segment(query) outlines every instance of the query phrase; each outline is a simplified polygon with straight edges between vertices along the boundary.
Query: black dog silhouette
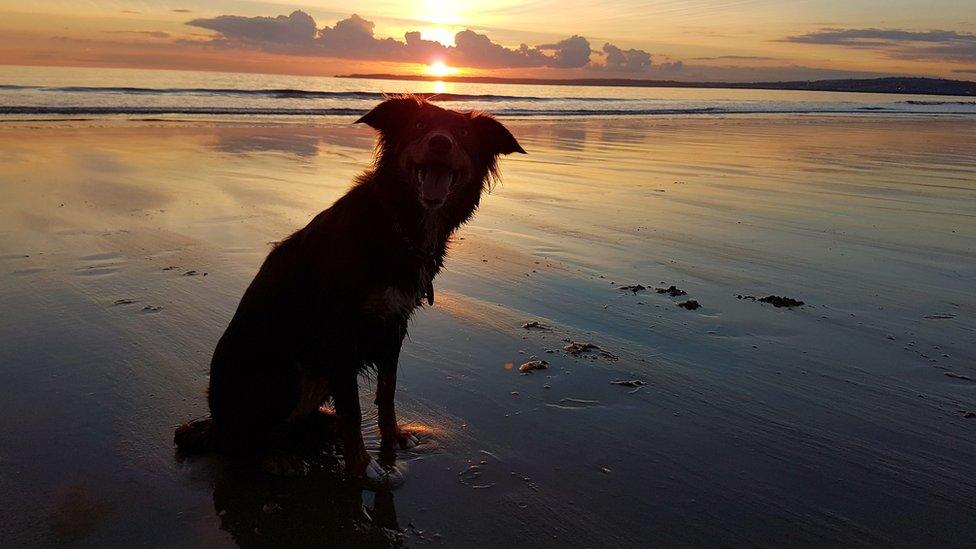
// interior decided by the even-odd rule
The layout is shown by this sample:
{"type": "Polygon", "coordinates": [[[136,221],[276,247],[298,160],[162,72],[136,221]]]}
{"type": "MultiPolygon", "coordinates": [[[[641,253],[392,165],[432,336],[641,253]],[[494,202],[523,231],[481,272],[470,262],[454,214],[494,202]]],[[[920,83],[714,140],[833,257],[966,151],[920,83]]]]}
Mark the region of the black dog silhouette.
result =
{"type": "Polygon", "coordinates": [[[503,125],[487,114],[445,110],[415,96],[396,96],[381,103],[359,120],[380,132],[374,166],[361,175],[348,193],[271,251],[240,303],[213,355],[208,400],[212,417],[179,427],[175,441],[184,454],[211,448],[231,452],[266,451],[288,434],[294,424],[314,414],[330,399],[334,404],[347,474],[382,482],[384,470],[367,455],[362,438],[358,378],[366,369],[375,369],[379,423],[384,448],[404,447],[416,439],[397,423],[394,402],[398,357],[411,314],[424,302],[434,304],[433,280],[441,267],[450,235],[476,212],[482,194],[497,176],[497,156],[525,151],[503,125]]]}

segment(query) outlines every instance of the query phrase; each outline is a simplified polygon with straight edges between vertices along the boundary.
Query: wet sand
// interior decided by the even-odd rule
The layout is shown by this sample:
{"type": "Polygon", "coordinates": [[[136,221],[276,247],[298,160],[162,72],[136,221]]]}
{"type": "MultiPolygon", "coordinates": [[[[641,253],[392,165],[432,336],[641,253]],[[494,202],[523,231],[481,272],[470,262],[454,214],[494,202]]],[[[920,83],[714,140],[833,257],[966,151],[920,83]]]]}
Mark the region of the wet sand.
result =
{"type": "MultiPolygon", "coordinates": [[[[672,118],[508,120],[529,156],[502,160],[503,183],[487,196],[477,217],[458,234],[432,308],[417,312],[404,347],[398,396],[401,419],[429,430],[418,449],[398,455],[407,482],[391,494],[361,492],[325,470],[305,479],[278,479],[214,458],[178,461],[171,444],[174,425],[204,413],[209,354],[272,241],[282,238],[336,199],[371,158],[372,134],[339,118],[313,124],[119,121],[4,122],[0,127],[0,383],[0,539],[8,546],[62,543],[214,546],[263,543],[480,546],[795,545],[972,545],[976,531],[976,207],[976,127],[971,120],[802,117],[672,118]],[[790,309],[757,300],[780,295],[806,302],[790,309]],[[569,342],[592,342],[605,351],[567,352],[569,342]],[[549,367],[520,376],[520,364],[545,359],[549,367]],[[673,284],[688,295],[657,294],[673,284]],[[694,311],[677,306],[691,299],[702,305],[694,311]],[[534,320],[552,329],[521,327],[534,320]]],[[[370,447],[376,448],[375,415],[365,425],[370,447]]]]}

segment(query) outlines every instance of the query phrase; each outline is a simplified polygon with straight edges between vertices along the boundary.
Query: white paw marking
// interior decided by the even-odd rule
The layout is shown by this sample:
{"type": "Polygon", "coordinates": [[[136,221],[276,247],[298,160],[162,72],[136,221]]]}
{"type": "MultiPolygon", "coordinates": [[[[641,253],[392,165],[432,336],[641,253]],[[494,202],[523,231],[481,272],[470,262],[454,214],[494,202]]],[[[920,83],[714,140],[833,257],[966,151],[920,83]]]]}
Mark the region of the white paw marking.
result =
{"type": "Polygon", "coordinates": [[[410,449],[416,447],[420,444],[420,441],[416,435],[412,434],[407,434],[403,439],[403,449],[410,449]]]}
{"type": "Polygon", "coordinates": [[[365,476],[368,480],[372,481],[376,481],[381,479],[387,475],[386,471],[373,459],[370,460],[365,469],[365,476]]]}

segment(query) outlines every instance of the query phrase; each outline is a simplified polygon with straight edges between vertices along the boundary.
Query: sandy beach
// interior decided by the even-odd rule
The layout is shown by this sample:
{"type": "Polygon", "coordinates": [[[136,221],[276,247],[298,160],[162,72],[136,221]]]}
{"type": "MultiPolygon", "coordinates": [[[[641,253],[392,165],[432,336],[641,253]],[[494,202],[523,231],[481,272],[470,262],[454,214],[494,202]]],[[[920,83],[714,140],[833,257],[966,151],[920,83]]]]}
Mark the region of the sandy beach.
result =
{"type": "MultiPolygon", "coordinates": [[[[0,540],[10,547],[58,544],[185,546],[341,543],[518,547],[684,545],[835,546],[967,546],[976,538],[976,127],[970,117],[730,116],[505,119],[529,155],[501,161],[502,177],[473,221],[457,234],[432,307],[416,313],[403,349],[398,396],[401,419],[427,428],[420,446],[397,457],[406,482],[392,493],[359,492],[324,470],[304,479],[273,478],[217,458],[177,460],[171,441],[175,425],[205,413],[209,355],[271,243],[289,234],[339,197],[371,159],[374,134],[345,117],[295,120],[5,121],[0,125],[0,354],[0,540]],[[781,308],[757,300],[780,295],[806,303],[781,308]],[[519,365],[545,359],[549,368],[520,376],[519,365]],[[600,346],[577,354],[564,349],[574,341],[600,346]],[[690,299],[702,305],[694,311],[677,306],[690,299]],[[672,285],[687,295],[659,294],[672,285]]],[[[374,414],[364,426],[370,448],[378,448],[374,414]]]]}

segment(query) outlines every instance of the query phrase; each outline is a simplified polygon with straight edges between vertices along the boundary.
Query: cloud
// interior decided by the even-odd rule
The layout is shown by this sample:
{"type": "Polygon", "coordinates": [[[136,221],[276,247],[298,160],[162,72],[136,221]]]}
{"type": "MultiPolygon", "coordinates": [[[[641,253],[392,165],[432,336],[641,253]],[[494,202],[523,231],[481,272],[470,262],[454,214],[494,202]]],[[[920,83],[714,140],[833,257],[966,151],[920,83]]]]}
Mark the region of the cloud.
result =
{"type": "Polygon", "coordinates": [[[976,35],[943,30],[934,30],[923,32],[909,31],[897,29],[848,29],[826,28],[815,32],[784,38],[788,42],[874,47],[893,43],[916,42],[928,43],[963,42],[976,43],[976,35]]]}
{"type": "MultiPolygon", "coordinates": [[[[403,56],[405,44],[391,38],[383,39],[375,38],[373,32],[375,24],[355,14],[349,18],[338,21],[334,27],[324,27],[318,33],[317,39],[312,38],[316,53],[337,57],[396,60],[403,56]]],[[[307,16],[314,30],[315,22],[302,12],[294,12],[307,16]]]]}
{"type": "Polygon", "coordinates": [[[549,51],[553,51],[553,61],[550,66],[561,68],[577,68],[582,67],[588,64],[590,60],[591,48],[588,40],[583,37],[575,34],[574,36],[553,44],[545,44],[536,47],[540,50],[549,51]]]}
{"type": "Polygon", "coordinates": [[[650,69],[652,62],[650,54],[646,51],[634,49],[625,50],[606,42],[602,48],[606,58],[603,67],[607,70],[613,71],[634,72],[642,72],[650,69]]]}
{"type": "Polygon", "coordinates": [[[678,61],[662,63],[657,65],[657,70],[661,73],[667,75],[676,73],[684,71],[685,65],[682,61],[678,61]]]}
{"type": "Polygon", "coordinates": [[[542,67],[550,64],[553,60],[541,51],[523,44],[518,48],[512,50],[491,41],[487,35],[477,33],[470,30],[464,30],[455,35],[455,47],[449,49],[448,63],[456,65],[472,67],[489,68],[542,67]]]}
{"type": "Polygon", "coordinates": [[[912,60],[931,60],[964,63],[971,63],[976,62],[976,42],[972,43],[924,47],[920,48],[903,48],[890,52],[889,56],[901,59],[912,60]]]}
{"type": "Polygon", "coordinates": [[[477,68],[562,68],[605,67],[610,70],[638,72],[647,70],[651,64],[650,54],[640,50],[623,50],[609,43],[604,46],[607,65],[592,64],[591,56],[594,52],[586,38],[576,35],[557,42],[533,46],[523,44],[513,49],[494,42],[487,35],[467,29],[455,34],[454,46],[446,46],[438,42],[422,39],[419,31],[407,32],[402,40],[375,37],[375,24],[355,14],[336,23],[319,29],[314,19],[305,12],[298,10],[287,16],[267,17],[246,17],[230,15],[190,20],[187,25],[208,29],[219,33],[210,43],[217,45],[254,48],[275,53],[287,53],[338,58],[418,63],[429,63],[434,60],[440,60],[450,65],[477,68]]]}
{"type": "Polygon", "coordinates": [[[279,44],[290,45],[309,44],[313,43],[318,33],[314,19],[306,13],[301,11],[294,11],[290,16],[265,17],[246,17],[230,15],[223,15],[210,19],[194,19],[185,24],[215,31],[228,38],[261,44],[279,44]]]}
{"type": "Polygon", "coordinates": [[[134,31],[112,30],[101,31],[106,34],[127,35],[132,35],[163,39],[171,37],[170,33],[159,31],[134,31]]]}
{"type": "Polygon", "coordinates": [[[794,43],[827,45],[876,50],[892,58],[915,60],[932,60],[956,62],[976,62],[976,34],[945,30],[913,31],[898,29],[881,29],[875,28],[855,29],[825,28],[818,31],[784,38],[782,41],[794,43]]]}
{"type": "Polygon", "coordinates": [[[705,61],[726,60],[765,61],[772,61],[778,59],[774,57],[756,56],[730,55],[721,55],[723,56],[703,57],[696,57],[691,60],[705,61]]]}

